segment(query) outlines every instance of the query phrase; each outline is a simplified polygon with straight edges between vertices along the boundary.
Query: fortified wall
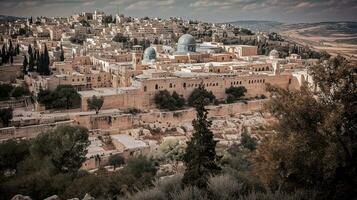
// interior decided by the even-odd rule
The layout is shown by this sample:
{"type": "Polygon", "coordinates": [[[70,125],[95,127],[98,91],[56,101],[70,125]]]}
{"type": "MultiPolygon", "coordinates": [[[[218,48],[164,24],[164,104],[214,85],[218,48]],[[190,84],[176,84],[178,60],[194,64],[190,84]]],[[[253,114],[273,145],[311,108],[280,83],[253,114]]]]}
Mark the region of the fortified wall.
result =
{"type": "MultiPolygon", "coordinates": [[[[132,114],[118,113],[91,115],[81,115],[77,116],[72,120],[79,125],[86,127],[92,130],[102,130],[114,134],[119,133],[124,130],[137,128],[144,127],[148,127],[152,129],[165,127],[166,128],[175,127],[180,126],[187,123],[191,123],[192,120],[196,118],[196,112],[194,108],[189,108],[189,109],[167,112],[161,112],[159,111],[155,112],[132,114]]],[[[268,100],[256,100],[252,101],[248,101],[247,103],[240,102],[231,104],[226,104],[215,106],[206,106],[209,111],[209,117],[219,117],[233,115],[237,113],[241,113],[253,111],[257,111],[262,109],[263,104],[268,100]]]]}

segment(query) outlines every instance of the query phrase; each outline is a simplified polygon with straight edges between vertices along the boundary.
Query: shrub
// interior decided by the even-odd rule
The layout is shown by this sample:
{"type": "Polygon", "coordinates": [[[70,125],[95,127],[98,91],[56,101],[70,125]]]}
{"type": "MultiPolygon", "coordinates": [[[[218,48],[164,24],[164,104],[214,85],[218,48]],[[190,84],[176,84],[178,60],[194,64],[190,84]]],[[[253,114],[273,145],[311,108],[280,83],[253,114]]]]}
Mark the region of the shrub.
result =
{"type": "Polygon", "coordinates": [[[232,103],[236,101],[242,97],[244,96],[247,91],[245,87],[244,86],[236,87],[231,86],[231,87],[226,89],[225,92],[227,95],[227,103],[232,103]]]}
{"type": "Polygon", "coordinates": [[[196,199],[203,200],[208,199],[197,187],[193,187],[189,186],[191,187],[187,187],[183,190],[177,193],[173,193],[172,195],[172,199],[177,200],[191,200],[196,199]]]}
{"type": "Polygon", "coordinates": [[[182,97],[181,97],[175,92],[174,91],[172,95],[166,90],[162,90],[164,91],[158,91],[160,92],[156,93],[154,98],[155,100],[156,105],[161,109],[167,109],[172,111],[175,110],[179,109],[183,107],[185,103],[185,99],[182,97]]]}
{"type": "Polygon", "coordinates": [[[16,87],[12,93],[12,97],[19,98],[19,97],[29,95],[30,93],[28,89],[24,87],[16,87]]]}
{"type": "Polygon", "coordinates": [[[193,106],[195,105],[197,100],[201,98],[205,99],[205,103],[206,105],[211,104],[216,102],[216,98],[211,91],[207,91],[201,83],[199,87],[194,89],[194,90],[188,98],[187,101],[189,106],[193,106]]]}
{"type": "Polygon", "coordinates": [[[222,200],[237,199],[239,196],[242,186],[242,184],[240,184],[231,176],[227,174],[223,174],[223,175],[214,176],[209,179],[208,187],[209,191],[212,195],[213,199],[222,200]]]}

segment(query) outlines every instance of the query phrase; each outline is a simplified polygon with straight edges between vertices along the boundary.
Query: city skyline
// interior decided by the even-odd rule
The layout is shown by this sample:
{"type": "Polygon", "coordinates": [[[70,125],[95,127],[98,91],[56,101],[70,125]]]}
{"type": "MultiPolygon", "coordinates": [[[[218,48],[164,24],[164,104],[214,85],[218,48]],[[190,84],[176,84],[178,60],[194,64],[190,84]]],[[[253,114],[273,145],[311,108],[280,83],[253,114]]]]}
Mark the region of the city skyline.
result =
{"type": "Polygon", "coordinates": [[[318,0],[308,1],[300,1],[286,0],[282,1],[272,0],[199,0],[195,1],[191,0],[103,0],[51,0],[0,0],[1,5],[0,12],[1,15],[23,16],[23,17],[36,16],[65,16],[86,11],[91,12],[98,10],[111,14],[117,13],[137,17],[145,17],[143,16],[168,18],[172,16],[177,17],[182,17],[186,19],[195,19],[210,22],[228,22],[240,20],[267,20],[291,23],[308,22],[333,21],[356,21],[357,2],[353,0],[336,0],[322,1],[318,0]]]}

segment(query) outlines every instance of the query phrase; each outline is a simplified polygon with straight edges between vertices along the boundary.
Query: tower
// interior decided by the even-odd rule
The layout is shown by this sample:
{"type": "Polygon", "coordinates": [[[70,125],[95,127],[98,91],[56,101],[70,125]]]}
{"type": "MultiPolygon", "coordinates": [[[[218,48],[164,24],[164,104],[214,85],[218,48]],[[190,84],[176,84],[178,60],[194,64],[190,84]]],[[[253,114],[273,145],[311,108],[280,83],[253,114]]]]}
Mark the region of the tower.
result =
{"type": "Polygon", "coordinates": [[[143,47],[139,45],[137,45],[133,46],[132,58],[133,66],[133,67],[135,71],[139,71],[142,70],[142,65],[141,65],[143,54],[143,47]]]}

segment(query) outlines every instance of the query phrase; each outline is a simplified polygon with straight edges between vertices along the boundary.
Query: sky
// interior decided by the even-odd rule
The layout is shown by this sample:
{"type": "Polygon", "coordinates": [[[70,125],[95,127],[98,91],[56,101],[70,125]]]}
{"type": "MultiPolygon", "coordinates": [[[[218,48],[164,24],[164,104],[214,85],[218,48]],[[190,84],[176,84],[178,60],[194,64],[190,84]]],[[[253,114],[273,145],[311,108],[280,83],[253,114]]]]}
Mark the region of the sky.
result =
{"type": "Polygon", "coordinates": [[[128,16],[139,17],[143,17],[147,16],[152,17],[168,18],[172,16],[208,22],[230,22],[240,20],[267,20],[291,23],[308,22],[333,21],[357,21],[357,0],[260,0],[0,0],[0,15],[22,16],[26,17],[31,16],[67,16],[85,11],[90,12],[97,10],[103,11],[110,14],[120,13],[128,16]]]}

